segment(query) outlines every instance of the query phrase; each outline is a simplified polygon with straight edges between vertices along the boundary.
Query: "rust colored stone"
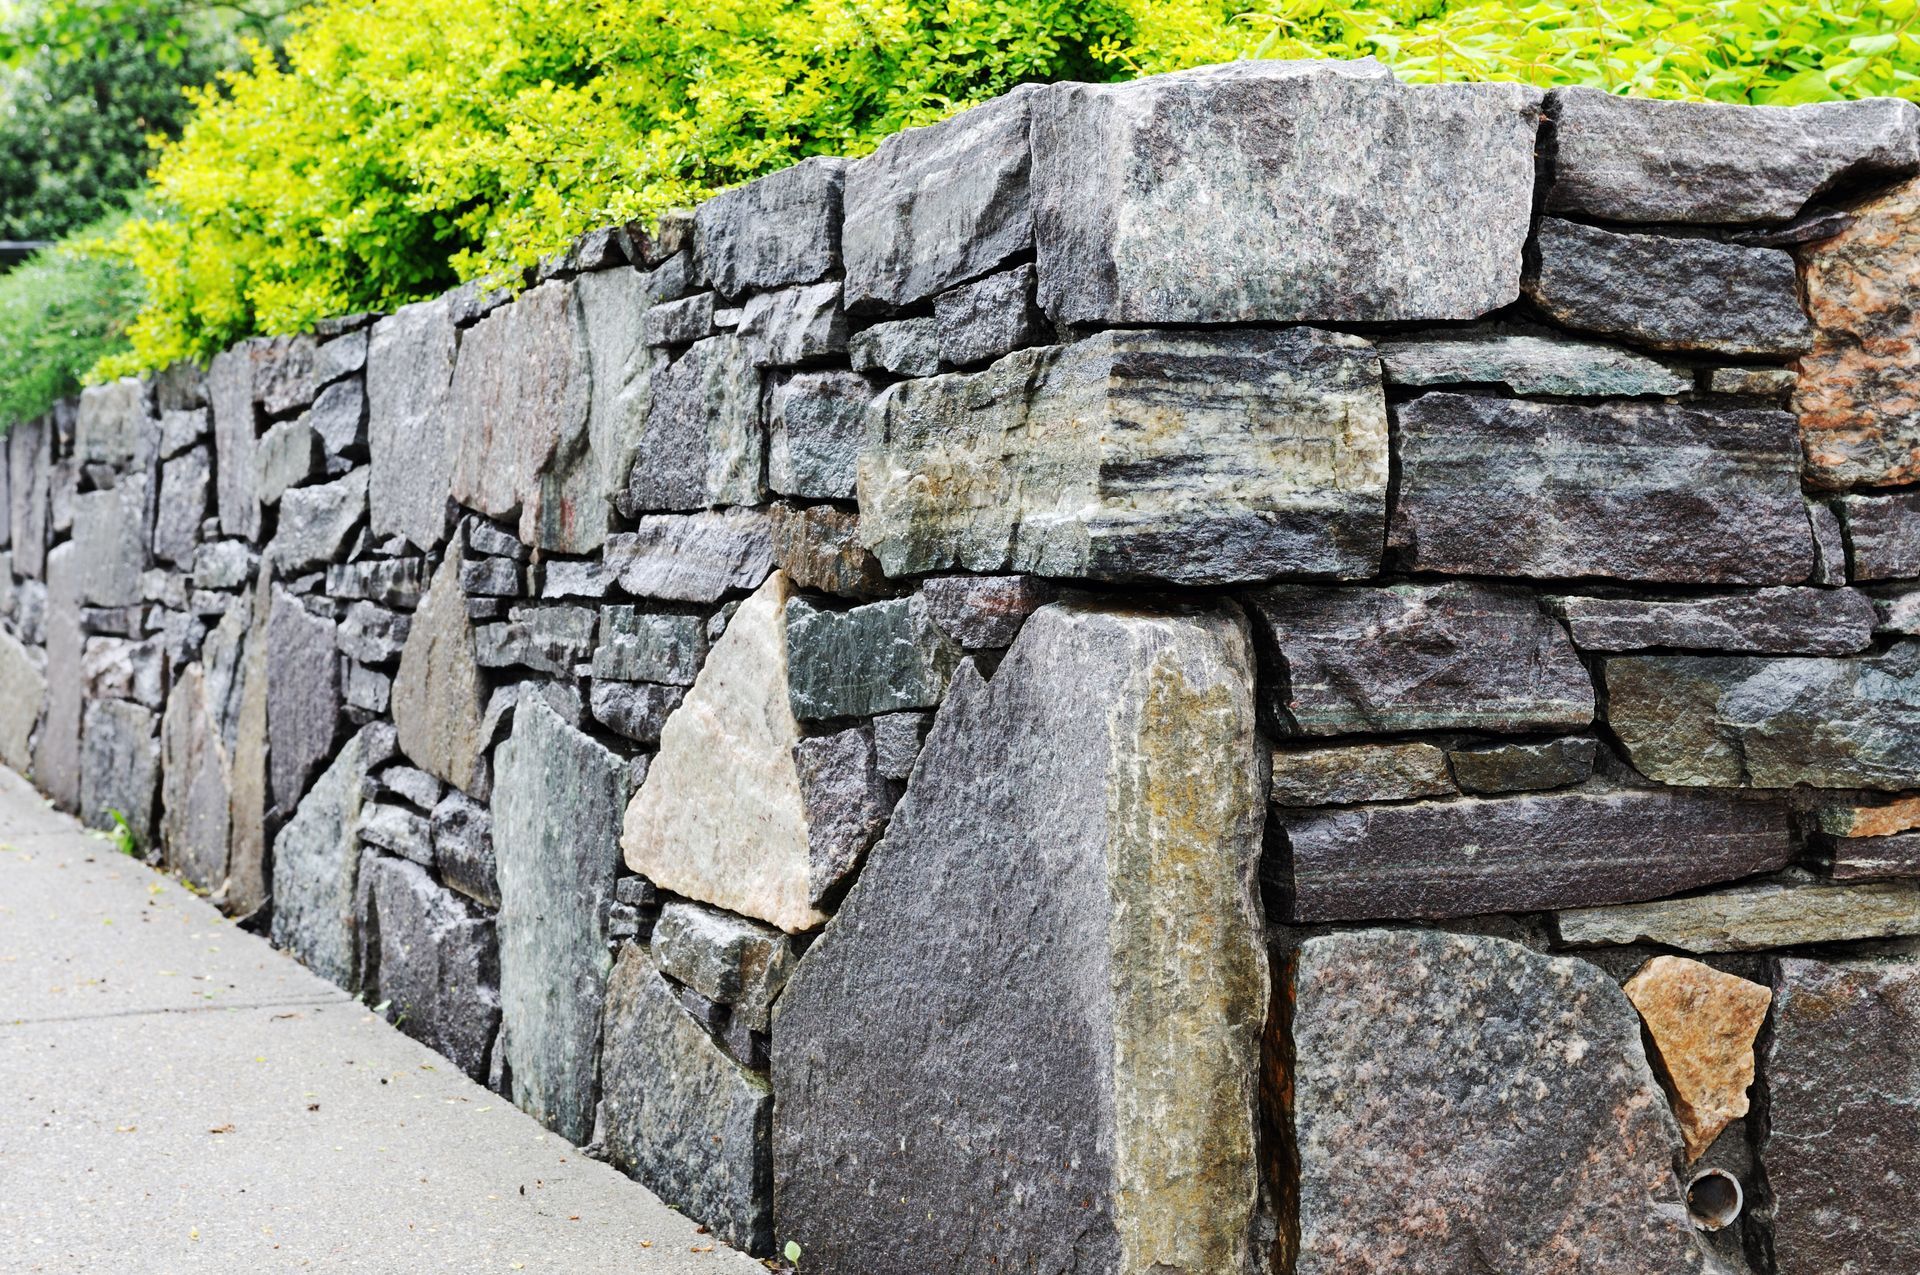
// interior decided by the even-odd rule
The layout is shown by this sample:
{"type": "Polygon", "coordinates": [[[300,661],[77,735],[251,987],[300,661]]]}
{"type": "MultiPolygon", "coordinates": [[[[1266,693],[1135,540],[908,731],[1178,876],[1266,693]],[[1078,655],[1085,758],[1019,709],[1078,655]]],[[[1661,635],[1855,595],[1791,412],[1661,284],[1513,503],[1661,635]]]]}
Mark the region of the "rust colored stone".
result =
{"type": "Polygon", "coordinates": [[[1754,1041],[1766,1017],[1773,993],[1766,987],[1690,959],[1662,955],[1651,960],[1625,984],[1625,991],[1647,1026],[1666,1073],[1674,1113],[1682,1131],[1689,1164],[1701,1156],[1730,1122],[1744,1116],[1749,1109],[1748,1092],[1755,1078],[1754,1041]]]}
{"type": "Polygon", "coordinates": [[[1817,819],[1819,830],[1830,837],[1861,838],[1889,836],[1920,828],[1920,797],[1903,797],[1884,804],[1840,806],[1822,810],[1817,819]]]}

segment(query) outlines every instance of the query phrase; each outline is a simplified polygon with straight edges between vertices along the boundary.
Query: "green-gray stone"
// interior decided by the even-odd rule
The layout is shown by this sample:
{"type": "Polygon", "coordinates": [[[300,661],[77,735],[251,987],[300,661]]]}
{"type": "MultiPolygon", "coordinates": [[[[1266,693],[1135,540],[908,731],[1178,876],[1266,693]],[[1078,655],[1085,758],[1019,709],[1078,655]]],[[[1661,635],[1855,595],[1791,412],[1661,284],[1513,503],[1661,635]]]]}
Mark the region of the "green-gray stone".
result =
{"type": "Polygon", "coordinates": [[[1471,793],[1491,793],[1547,790],[1582,783],[1593,774],[1598,748],[1596,739],[1573,737],[1528,744],[1504,744],[1490,747],[1452,750],[1448,755],[1453,774],[1462,790],[1471,793]]]}
{"type": "Polygon", "coordinates": [[[1676,395],[1693,390],[1694,377],[1649,356],[1609,344],[1491,326],[1437,330],[1378,342],[1387,384],[1416,386],[1483,383],[1503,383],[1517,393],[1578,397],[1676,395]]]}
{"type": "Polygon", "coordinates": [[[787,603],[787,650],[791,701],[796,719],[809,720],[862,716],[938,705],[961,658],[961,650],[933,623],[924,600],[917,595],[868,604],[845,611],[826,611],[797,598],[787,603]]]}

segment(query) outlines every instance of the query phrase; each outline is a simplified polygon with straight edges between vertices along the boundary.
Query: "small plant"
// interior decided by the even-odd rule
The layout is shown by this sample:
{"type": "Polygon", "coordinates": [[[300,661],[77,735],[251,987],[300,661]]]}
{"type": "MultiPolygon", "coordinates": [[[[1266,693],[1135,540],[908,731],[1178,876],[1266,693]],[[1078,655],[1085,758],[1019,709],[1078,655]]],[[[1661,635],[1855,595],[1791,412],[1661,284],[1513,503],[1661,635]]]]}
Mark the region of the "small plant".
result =
{"type": "Polygon", "coordinates": [[[132,858],[142,857],[138,839],[133,829],[123,813],[117,809],[109,809],[108,814],[114,826],[106,835],[109,841],[119,853],[132,858]]]}
{"type": "Polygon", "coordinates": [[[789,1240],[784,1247],[783,1253],[789,1265],[797,1269],[802,1255],[802,1247],[795,1241],[789,1240]]]}

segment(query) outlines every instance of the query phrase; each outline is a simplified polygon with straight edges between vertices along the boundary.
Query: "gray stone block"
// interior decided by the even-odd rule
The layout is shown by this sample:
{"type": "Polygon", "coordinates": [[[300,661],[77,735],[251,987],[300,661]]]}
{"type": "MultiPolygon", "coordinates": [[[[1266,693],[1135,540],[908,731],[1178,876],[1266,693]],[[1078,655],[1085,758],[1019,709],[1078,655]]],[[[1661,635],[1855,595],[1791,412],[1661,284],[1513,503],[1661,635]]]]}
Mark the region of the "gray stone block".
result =
{"type": "Polygon", "coordinates": [[[431,866],[434,857],[430,823],[427,818],[397,805],[374,803],[363,806],[359,816],[358,829],[362,841],[424,866],[431,866]]]}
{"type": "Polygon", "coordinates": [[[826,735],[802,739],[795,747],[794,754],[805,809],[809,844],[809,902],[823,908],[851,876],[884,830],[899,790],[880,773],[872,730],[865,725],[826,735]]]}
{"type": "Polygon", "coordinates": [[[770,508],[775,564],[788,575],[796,587],[864,600],[900,593],[900,587],[889,581],[879,561],[860,543],[858,514],[832,505],[796,506],[778,502],[770,508]]]}
{"type": "Polygon", "coordinates": [[[39,651],[32,651],[11,635],[0,629],[0,763],[22,774],[32,769],[31,741],[46,697],[47,686],[44,671],[44,657],[39,651]]]}
{"type": "Polygon", "coordinates": [[[1028,615],[1052,599],[1054,587],[1031,576],[982,577],[956,576],[929,579],[921,587],[928,611],[935,624],[954,641],[970,649],[1001,649],[1011,645],[1028,615]]]}
{"type": "Polygon", "coordinates": [[[402,654],[411,627],[411,618],[365,601],[356,601],[349,605],[339,627],[338,646],[341,652],[365,664],[378,665],[389,663],[402,654]]]}
{"type": "Polygon", "coordinates": [[[910,775],[935,716],[929,711],[903,711],[874,716],[870,723],[874,746],[875,769],[883,779],[904,780],[910,775]]]}
{"type": "Polygon", "coordinates": [[[487,808],[456,789],[449,791],[433,809],[431,819],[435,866],[443,882],[484,906],[498,909],[500,902],[492,837],[492,819],[487,808]]]}
{"type": "Polygon", "coordinates": [[[858,459],[864,442],[867,408],[881,388],[866,376],[851,372],[802,372],[776,381],[769,400],[768,485],[774,492],[797,497],[846,500],[854,498],[858,459]]]}
{"type": "Polygon", "coordinates": [[[364,600],[388,607],[412,609],[420,604],[423,591],[424,562],[417,557],[365,560],[328,566],[325,591],[332,597],[342,600],[364,600]]]}
{"type": "Polygon", "coordinates": [[[257,492],[257,444],[259,420],[255,383],[255,361],[249,345],[243,344],[214,356],[207,373],[207,391],[212,413],[215,445],[216,504],[222,534],[246,540],[257,540],[261,531],[260,505],[257,492]]]}
{"type": "Polygon", "coordinates": [[[633,532],[609,536],[605,552],[605,565],[617,574],[620,587],[631,596],[705,604],[719,601],[729,592],[755,589],[773,570],[771,530],[765,513],[746,509],[729,509],[682,516],[641,517],[633,532]]]}
{"type": "Polygon", "coordinates": [[[111,830],[117,826],[116,817],[124,819],[136,845],[144,849],[154,844],[157,811],[156,800],[160,760],[157,713],[130,702],[119,700],[95,700],[85,704],[80,750],[79,817],[92,828],[111,830]]]}
{"type": "Polygon", "coordinates": [[[1850,550],[1853,580],[1874,581],[1920,578],[1920,494],[1902,493],[1882,496],[1856,495],[1844,496],[1836,503],[1850,550]]]}
{"type": "Polygon", "coordinates": [[[652,346],[686,345],[716,334],[714,323],[715,298],[712,292],[704,292],[680,300],[660,303],[647,311],[644,321],[645,341],[652,346]]]}
{"type": "Polygon", "coordinates": [[[453,1061],[470,1079],[485,1082],[491,1046],[499,1023],[498,959],[493,922],[464,900],[435,884],[424,869],[413,863],[367,855],[360,870],[360,960],[365,998],[386,1005],[388,1017],[400,1030],[453,1061]]]}
{"type": "Polygon", "coordinates": [[[1386,381],[1391,385],[1504,384],[1517,393],[1578,397],[1676,395],[1690,392],[1695,385],[1692,374],[1653,358],[1609,344],[1571,339],[1544,331],[1514,330],[1491,325],[1462,329],[1441,329],[1378,342],[1386,381]]]}
{"type": "Polygon", "coordinates": [[[848,341],[849,363],[855,372],[880,372],[907,377],[932,376],[941,370],[939,323],[931,316],[879,323],[852,334],[848,341]]]}
{"type": "Polygon", "coordinates": [[[265,551],[282,575],[296,575],[328,566],[344,556],[354,534],[367,518],[368,470],[362,467],[330,483],[290,490],[280,500],[278,521],[275,534],[265,551]]]}
{"type": "Polygon", "coordinates": [[[987,364],[1017,349],[1048,343],[1052,334],[1034,304],[1036,270],[1030,263],[950,290],[934,298],[941,360],[955,367],[987,364]]]}
{"type": "Polygon", "coordinates": [[[153,528],[152,548],[154,557],[186,570],[193,566],[199,542],[201,524],[207,514],[211,475],[211,457],[206,447],[193,447],[163,464],[160,471],[160,483],[153,528]]]}
{"type": "Polygon", "coordinates": [[[1620,651],[1666,647],[1756,654],[1854,654],[1871,646],[1875,620],[1872,601],[1854,590],[1777,587],[1745,593],[1675,600],[1608,597],[1563,597],[1550,600],[1549,605],[1567,623],[1575,645],[1585,650],[1620,651]]]}
{"type": "Polygon", "coordinates": [[[847,161],[815,156],[708,199],[695,212],[694,259],[696,273],[726,297],[820,280],[839,266],[842,192],[847,161]]]}
{"type": "Polygon", "coordinates": [[[142,601],[141,578],[148,564],[150,511],[147,500],[147,478],[143,475],[128,475],[112,489],[87,492],[74,497],[72,542],[75,548],[81,604],[107,608],[132,606],[142,601]]]}
{"type": "Polygon", "coordinates": [[[756,1031],[767,1032],[773,1007],[799,959],[789,938],[779,931],[744,918],[694,903],[676,900],[662,905],[652,932],[651,953],[659,971],[711,1001],[731,1008],[732,1017],[756,1031]]]}
{"type": "Polygon", "coordinates": [[[1583,783],[1593,776],[1598,750],[1596,739],[1573,737],[1528,744],[1514,743],[1449,751],[1448,756],[1452,772],[1462,790],[1478,794],[1551,790],[1583,783]]]}
{"type": "Polygon", "coordinates": [[[357,378],[329,386],[320,393],[311,409],[299,418],[318,438],[327,458],[364,459],[368,449],[368,401],[364,382],[357,378]]]}
{"type": "Polygon", "coordinates": [[[621,681],[603,681],[595,679],[590,692],[590,709],[595,720],[614,732],[642,745],[657,744],[668,716],[680,705],[686,694],[685,687],[621,681]]]}
{"type": "Polygon", "coordinates": [[[644,613],[629,605],[603,606],[599,613],[598,643],[592,653],[593,675],[596,679],[690,686],[709,650],[701,616],[644,613]]]}
{"type": "Polygon", "coordinates": [[[746,345],[754,365],[760,367],[789,367],[821,362],[846,354],[849,331],[842,305],[842,285],[836,280],[751,296],[744,305],[737,332],[746,345]]]}
{"type": "Polygon", "coordinates": [[[49,483],[51,464],[51,430],[46,418],[16,424],[6,438],[9,475],[9,523],[14,569],[29,579],[42,579],[45,573],[49,525],[49,483]]]}
{"type": "Polygon", "coordinates": [[[1735,952],[1920,936],[1920,887],[1911,882],[1824,884],[1798,876],[1783,880],[1625,906],[1587,908],[1561,912],[1554,919],[1559,942],[1573,946],[1652,944],[1694,952],[1735,952]]]}
{"type": "Polygon", "coordinates": [[[320,976],[351,992],[358,989],[356,906],[361,853],[357,832],[367,755],[361,736],[351,739],[306,795],[273,842],[272,890],[273,910],[271,926],[273,940],[320,976]]]}
{"type": "Polygon", "coordinates": [[[226,878],[229,843],[231,787],[225,749],[219,737],[219,723],[209,702],[206,677],[201,665],[189,665],[175,681],[161,725],[161,844],[167,866],[204,892],[217,890],[226,878]]]}
{"type": "Polygon", "coordinates": [[[377,537],[401,535],[418,548],[431,549],[446,539],[454,457],[449,401],[458,337],[449,299],[444,298],[404,307],[373,325],[365,371],[371,468],[369,486],[370,532],[377,537]]]}
{"type": "Polygon", "coordinates": [[[656,510],[697,510],[716,505],[752,505],[760,501],[764,446],[761,419],[761,378],[748,343],[731,333],[698,342],[653,377],[650,404],[622,508],[629,516],[656,510]]]}
{"type": "Polygon", "coordinates": [[[1392,801],[1451,795],[1457,790],[1447,766],[1447,752],[1437,745],[1419,742],[1375,743],[1307,749],[1285,748],[1273,752],[1269,798],[1277,806],[1302,807],[1392,801]]]}
{"type": "Polygon", "coordinates": [[[480,776],[482,755],[491,738],[480,731],[485,704],[485,682],[476,659],[474,633],[466,614],[466,597],[459,583],[459,552],[450,549],[413,619],[392,690],[392,710],[400,747],[415,764],[462,790],[471,791],[480,776]]]}
{"type": "Polygon", "coordinates": [[[340,699],[336,668],[336,627],[329,619],[309,613],[292,594],[274,587],[266,632],[266,693],[268,769],[273,807],[284,814],[292,812],[316,771],[331,754],[340,716],[340,699]]]}
{"type": "Polygon", "coordinates": [[[257,494],[262,504],[269,505],[276,503],[288,488],[298,487],[326,473],[326,454],[319,435],[303,417],[271,425],[260,439],[256,453],[258,472],[257,494]]]}
{"type": "Polygon", "coordinates": [[[938,706],[961,659],[961,650],[934,626],[923,599],[917,595],[838,611],[822,610],[799,598],[788,602],[786,616],[786,651],[793,715],[801,721],[843,718],[938,706]]]}

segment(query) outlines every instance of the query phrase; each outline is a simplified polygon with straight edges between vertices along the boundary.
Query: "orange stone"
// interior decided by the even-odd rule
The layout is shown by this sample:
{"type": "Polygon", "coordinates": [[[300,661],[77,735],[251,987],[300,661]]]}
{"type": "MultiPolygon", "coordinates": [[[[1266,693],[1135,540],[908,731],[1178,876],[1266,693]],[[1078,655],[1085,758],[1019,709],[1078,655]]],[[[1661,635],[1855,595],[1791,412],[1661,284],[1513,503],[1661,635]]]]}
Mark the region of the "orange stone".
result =
{"type": "Polygon", "coordinates": [[[1837,807],[1821,811],[1818,816],[1819,830],[1830,836],[1844,838],[1869,838],[1895,835],[1920,828],[1920,797],[1906,797],[1880,805],[1837,807]]]}
{"type": "Polygon", "coordinates": [[[1730,1122],[1745,1115],[1750,1107],[1747,1092],[1755,1078],[1754,1041],[1768,1013],[1772,992],[1766,987],[1687,958],[1660,956],[1649,961],[1625,985],[1625,991],[1646,1024],[1666,1075],[1668,1092],[1684,1138],[1689,1164],[1701,1156],[1730,1122]]]}
{"type": "Polygon", "coordinates": [[[1811,485],[1832,490],[1906,483],[1920,479],[1920,177],[1856,206],[1850,228],[1800,251],[1807,306],[1816,330],[1813,349],[1800,360],[1794,407],[1800,419],[1811,485]]]}

